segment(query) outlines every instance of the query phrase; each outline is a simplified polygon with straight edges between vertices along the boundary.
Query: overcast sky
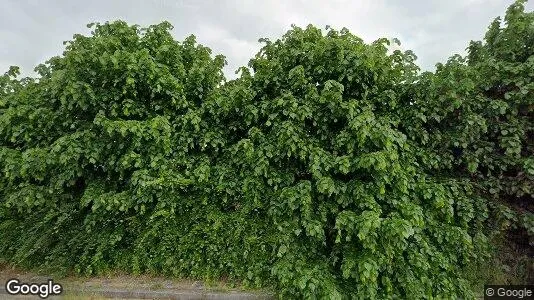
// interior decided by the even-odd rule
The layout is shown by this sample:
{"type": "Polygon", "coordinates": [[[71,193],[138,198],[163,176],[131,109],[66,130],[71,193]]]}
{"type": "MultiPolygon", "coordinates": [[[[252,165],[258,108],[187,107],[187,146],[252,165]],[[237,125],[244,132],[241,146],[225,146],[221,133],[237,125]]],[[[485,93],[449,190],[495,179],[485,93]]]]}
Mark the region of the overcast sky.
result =
{"type": "MultiPolygon", "coordinates": [[[[0,73],[4,73],[10,65],[19,65],[25,75],[31,74],[35,66],[51,57],[62,53],[64,40],[70,40],[74,33],[89,34],[88,23],[120,19],[145,26],[167,20],[174,25],[173,35],[180,40],[191,34],[195,34],[199,42],[213,49],[214,54],[225,54],[228,62],[225,72],[229,78],[235,77],[234,72],[239,66],[247,65],[248,61],[261,47],[257,40],[262,37],[278,38],[294,24],[304,26],[311,23],[322,28],[327,24],[337,29],[346,27],[353,33],[370,42],[380,37],[399,38],[404,49],[412,49],[418,57],[418,64],[425,70],[432,70],[436,62],[443,62],[454,53],[463,53],[469,41],[481,39],[492,19],[503,14],[513,0],[306,0],[220,0],[114,0],[89,0],[85,1],[63,0],[49,1],[33,0],[0,0],[0,73]]],[[[532,2],[526,6],[530,11],[534,6],[532,2]]]]}

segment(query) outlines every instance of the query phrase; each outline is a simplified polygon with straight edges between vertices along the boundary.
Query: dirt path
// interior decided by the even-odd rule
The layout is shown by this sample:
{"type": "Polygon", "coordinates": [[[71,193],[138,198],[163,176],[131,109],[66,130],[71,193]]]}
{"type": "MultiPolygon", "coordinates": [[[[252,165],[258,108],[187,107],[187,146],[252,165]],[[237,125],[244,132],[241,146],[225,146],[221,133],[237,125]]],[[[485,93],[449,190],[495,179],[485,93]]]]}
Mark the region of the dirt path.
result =
{"type": "Polygon", "coordinates": [[[10,279],[16,278],[22,283],[45,283],[50,279],[59,284],[63,287],[63,293],[59,296],[51,296],[46,299],[107,299],[111,298],[116,299],[185,299],[189,300],[200,299],[226,300],[235,299],[249,300],[256,299],[274,299],[273,294],[262,291],[249,291],[242,288],[229,287],[226,283],[212,283],[208,285],[198,281],[171,279],[161,277],[116,275],[108,277],[94,277],[90,278],[70,277],[57,279],[0,266],[0,299],[12,299],[16,300],[29,299],[41,299],[37,296],[25,296],[19,295],[11,296],[7,293],[6,284],[10,279]]]}

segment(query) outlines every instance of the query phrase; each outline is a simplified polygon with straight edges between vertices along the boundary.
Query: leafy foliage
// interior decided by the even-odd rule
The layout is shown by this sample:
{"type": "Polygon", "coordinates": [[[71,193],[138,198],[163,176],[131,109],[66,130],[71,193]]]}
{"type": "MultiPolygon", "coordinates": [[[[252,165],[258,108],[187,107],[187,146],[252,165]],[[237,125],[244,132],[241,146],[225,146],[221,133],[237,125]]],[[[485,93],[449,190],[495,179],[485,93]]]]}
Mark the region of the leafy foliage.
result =
{"type": "Polygon", "coordinates": [[[273,42],[267,40],[261,51],[250,63],[254,76],[244,69],[241,77],[219,97],[203,106],[205,128],[228,127],[224,147],[213,164],[217,170],[221,164],[229,174],[216,177],[211,181],[225,183],[218,190],[232,191],[233,199],[240,199],[240,211],[259,212],[276,230],[276,240],[273,247],[272,275],[282,286],[281,296],[328,297],[336,298],[347,295],[382,298],[395,295],[408,298],[437,295],[453,297],[470,295],[464,281],[445,278],[461,278],[461,268],[476,256],[473,250],[485,237],[476,229],[485,218],[484,214],[475,215],[474,210],[485,210],[484,200],[468,193],[469,183],[450,181],[441,183],[421,172],[414,154],[417,150],[397,128],[400,121],[392,112],[397,108],[400,95],[417,70],[413,63],[413,54],[397,52],[387,55],[387,40],[380,40],[369,45],[346,31],[329,30],[324,36],[319,29],[310,26],[305,29],[295,27],[280,40],[273,42]]]}
{"type": "Polygon", "coordinates": [[[520,221],[517,225],[524,226],[530,232],[526,221],[534,210],[532,203],[534,196],[534,85],[532,72],[534,65],[534,13],[524,11],[524,1],[518,1],[507,9],[504,28],[498,18],[492,22],[483,41],[471,42],[467,57],[453,56],[445,65],[439,64],[436,72],[422,74],[418,83],[411,86],[410,94],[416,104],[402,113],[406,119],[405,132],[422,147],[421,165],[437,176],[452,178],[465,178],[470,180],[484,197],[491,199],[494,206],[505,204],[511,206],[518,215],[508,217],[520,221]]]}
{"type": "MultiPolygon", "coordinates": [[[[0,250],[0,259],[27,267],[59,268],[95,275],[117,269],[135,273],[149,272],[201,278],[231,278],[253,286],[275,286],[281,298],[473,298],[462,270],[483,258],[489,242],[484,230],[491,212],[487,198],[532,196],[532,54],[527,46],[532,40],[532,14],[524,13],[521,1],[509,7],[504,28],[492,24],[484,42],[472,42],[467,59],[455,56],[433,73],[419,73],[413,52],[388,51],[389,40],[381,39],[369,44],[345,30],[292,27],[279,41],[261,40],[265,45],[241,72],[238,79],[226,82],[221,72],[225,57],[211,55],[211,50],[196,43],[193,35],[178,43],[171,35],[172,26],[165,22],[145,29],[119,22],[89,25],[93,30],[90,36],[75,35],[61,57],[55,57],[36,68],[40,78],[17,79],[18,69],[13,67],[0,80],[0,250]]],[[[532,214],[525,214],[521,222],[532,227],[532,214]]]]}

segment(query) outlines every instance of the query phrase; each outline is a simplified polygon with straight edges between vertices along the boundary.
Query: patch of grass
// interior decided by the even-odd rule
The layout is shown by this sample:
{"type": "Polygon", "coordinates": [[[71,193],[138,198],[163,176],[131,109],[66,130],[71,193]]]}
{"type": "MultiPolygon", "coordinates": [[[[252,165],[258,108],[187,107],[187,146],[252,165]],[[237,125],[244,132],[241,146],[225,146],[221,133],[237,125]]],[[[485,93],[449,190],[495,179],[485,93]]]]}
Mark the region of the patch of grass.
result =
{"type": "Polygon", "coordinates": [[[534,256],[532,255],[533,249],[528,243],[528,239],[522,238],[518,239],[516,234],[509,232],[506,235],[496,238],[492,244],[493,248],[490,258],[483,262],[469,267],[466,270],[468,277],[472,284],[473,291],[478,292],[483,291],[484,284],[507,285],[515,285],[534,284],[534,256]]]}
{"type": "Polygon", "coordinates": [[[155,283],[150,286],[150,289],[159,290],[164,288],[163,284],[160,282],[156,283],[155,283]]]}
{"type": "MultiPolygon", "coordinates": [[[[103,296],[89,295],[84,295],[68,294],[64,294],[66,295],[61,295],[61,299],[64,300],[108,300],[111,298],[101,297],[103,296]]],[[[121,298],[112,298],[116,300],[121,300],[121,298]]],[[[137,299],[128,298],[128,300],[135,300],[137,299]]]]}

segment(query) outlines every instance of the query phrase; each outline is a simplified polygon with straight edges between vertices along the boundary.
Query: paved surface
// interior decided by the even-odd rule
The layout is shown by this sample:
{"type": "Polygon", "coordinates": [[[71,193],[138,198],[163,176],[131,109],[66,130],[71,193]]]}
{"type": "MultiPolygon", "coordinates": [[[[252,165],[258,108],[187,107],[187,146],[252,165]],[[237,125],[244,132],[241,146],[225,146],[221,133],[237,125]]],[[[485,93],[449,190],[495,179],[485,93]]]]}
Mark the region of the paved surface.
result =
{"type": "Polygon", "coordinates": [[[9,279],[17,278],[21,283],[46,283],[50,278],[55,283],[61,284],[64,292],[58,296],[51,296],[46,299],[61,299],[66,300],[75,299],[86,300],[119,299],[169,299],[192,300],[200,299],[211,300],[250,300],[271,299],[275,298],[273,294],[265,291],[249,291],[238,288],[232,288],[223,282],[217,282],[205,287],[203,282],[183,279],[172,279],[161,277],[119,275],[107,277],[69,277],[56,279],[45,276],[8,268],[0,268],[0,300],[11,300],[42,299],[37,296],[26,295],[9,295],[6,290],[6,284],[9,279]]]}
{"type": "MultiPolygon", "coordinates": [[[[105,288],[71,289],[65,288],[65,295],[47,297],[47,299],[77,299],[81,297],[89,299],[94,299],[95,295],[97,297],[120,299],[168,299],[191,300],[203,299],[208,300],[230,300],[234,299],[241,300],[246,300],[273,299],[273,296],[268,294],[261,294],[242,292],[231,291],[225,292],[220,292],[193,290],[181,290],[173,289],[151,290],[129,289],[105,288]]],[[[15,300],[30,299],[41,299],[37,296],[27,296],[19,295],[13,296],[8,294],[4,287],[0,287],[0,299],[11,299],[15,300]]]]}

